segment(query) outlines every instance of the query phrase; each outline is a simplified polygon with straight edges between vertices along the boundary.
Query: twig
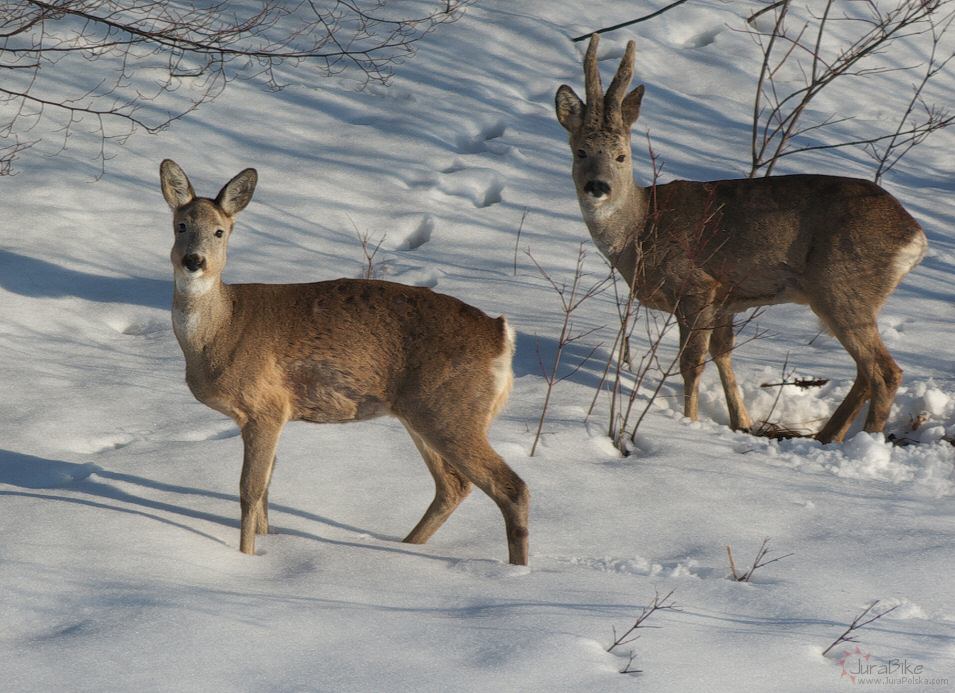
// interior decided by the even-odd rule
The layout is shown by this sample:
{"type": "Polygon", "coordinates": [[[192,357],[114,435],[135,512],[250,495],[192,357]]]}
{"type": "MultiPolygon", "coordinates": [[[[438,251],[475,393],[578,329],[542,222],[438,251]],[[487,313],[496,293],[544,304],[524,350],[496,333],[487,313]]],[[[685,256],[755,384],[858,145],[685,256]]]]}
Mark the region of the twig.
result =
{"type": "Polygon", "coordinates": [[[636,658],[636,654],[634,651],[630,651],[628,659],[628,662],[620,672],[622,674],[628,674],[643,673],[643,670],[639,669],[632,669],[630,668],[636,658]]]}
{"type": "Polygon", "coordinates": [[[866,620],[862,619],[878,604],[880,600],[876,600],[854,619],[847,629],[830,645],[821,654],[825,656],[835,647],[840,644],[846,642],[859,642],[855,636],[850,635],[853,631],[857,630],[881,618],[887,614],[895,610],[899,605],[894,606],[866,620]]]}
{"type": "Polygon", "coordinates": [[[518,254],[518,250],[520,238],[524,222],[527,216],[527,207],[525,207],[523,211],[517,232],[517,238],[516,236],[514,255],[513,275],[517,276],[518,254]]]}
{"type": "Polygon", "coordinates": [[[769,560],[762,560],[768,555],[769,551],[767,547],[770,538],[767,537],[762,544],[751,567],[746,572],[741,575],[738,574],[736,568],[731,549],[729,545],[726,546],[734,581],[741,582],[749,582],[754,572],[758,569],[770,564],[781,560],[794,554],[791,553],[769,560]]]}
{"type": "MultiPolygon", "coordinates": [[[[352,217],[346,214],[354,227],[358,239],[361,246],[363,255],[362,264],[362,278],[367,279],[375,279],[379,278],[379,272],[375,267],[375,258],[386,237],[385,233],[374,247],[371,246],[373,234],[369,231],[361,232],[352,217]]],[[[387,269],[383,262],[381,263],[380,278],[384,278],[387,269]]]]}
{"type": "Polygon", "coordinates": [[[793,380],[786,380],[776,383],[764,383],[760,385],[761,388],[784,387],[782,386],[790,385],[804,389],[822,387],[831,381],[827,378],[797,378],[793,380]]]}
{"type": "Polygon", "coordinates": [[[614,641],[607,649],[607,652],[611,652],[617,647],[632,642],[637,639],[640,635],[631,635],[638,629],[654,626],[645,626],[644,623],[651,615],[658,611],[664,610],[673,611],[683,611],[672,601],[668,602],[675,591],[675,588],[662,597],[656,592],[653,600],[648,606],[644,607],[634,623],[623,635],[617,638],[616,629],[613,629],[614,641]]]}
{"type": "Polygon", "coordinates": [[[731,568],[734,580],[735,581],[740,581],[738,576],[730,546],[727,544],[726,548],[728,555],[731,568]]]}

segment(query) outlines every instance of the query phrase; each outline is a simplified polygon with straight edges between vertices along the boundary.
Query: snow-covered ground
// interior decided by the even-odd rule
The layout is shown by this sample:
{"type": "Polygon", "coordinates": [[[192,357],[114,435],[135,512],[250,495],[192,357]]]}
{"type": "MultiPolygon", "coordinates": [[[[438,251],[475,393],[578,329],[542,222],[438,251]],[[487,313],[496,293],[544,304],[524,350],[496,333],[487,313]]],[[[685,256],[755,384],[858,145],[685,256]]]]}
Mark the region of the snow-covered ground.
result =
{"type": "MultiPolygon", "coordinates": [[[[220,98],[157,136],[137,135],[116,149],[99,181],[95,142],[74,141],[55,157],[56,141],[44,142],[19,162],[20,174],[0,180],[0,505],[0,689],[7,691],[694,691],[837,691],[854,686],[841,665],[869,668],[887,690],[950,690],[955,676],[955,449],[941,438],[955,435],[955,286],[955,135],[943,131],[918,148],[882,181],[924,225],[932,248],[880,313],[882,337],[906,374],[887,431],[920,442],[903,448],[854,428],[844,444],[772,441],[730,431],[715,368],[704,375],[699,423],[682,419],[679,380],[667,382],[640,430],[634,455],[621,458],[604,434],[607,402],[585,420],[603,364],[596,358],[556,387],[537,456],[528,456],[545,394],[534,336],[549,359],[562,319],[559,300],[524,251],[559,281],[570,281],[580,242],[589,240],[574,197],[566,135],[552,114],[554,89],[566,82],[582,93],[581,51],[569,38],[667,4],[487,0],[429,36],[389,85],[356,92],[348,78],[314,79],[302,68],[286,90],[272,95],[237,82],[220,98]],[[256,166],[260,182],[232,237],[227,281],[292,282],[360,275],[362,258],[356,230],[384,240],[377,258],[391,280],[433,287],[509,320],[519,331],[512,402],[491,429],[491,443],[528,484],[532,495],[530,568],[508,566],[501,513],[477,490],[425,546],[400,544],[432,498],[432,479],[400,424],[384,419],[346,426],[287,426],[270,495],[273,534],[259,539],[255,558],[238,553],[238,478],[242,444],[232,422],[195,401],[183,382],[183,359],[171,329],[170,215],[159,191],[158,164],[166,156],[181,164],[201,195],[212,195],[241,168],[256,166]],[[657,611],[634,643],[605,651],[653,599],[670,591],[680,610],[657,611]],[[875,601],[896,610],[856,633],[859,642],[820,654],[863,609],[875,601]],[[773,556],[792,555],[757,571],[751,583],[732,582],[726,546],[740,567],[751,562],[766,536],[773,556]],[[620,675],[633,651],[638,674],[620,675]]],[[[637,40],[636,73],[648,90],[634,139],[637,178],[649,177],[645,132],[665,165],[663,179],[736,177],[748,171],[749,120],[759,52],[740,26],[754,4],[699,0],[602,39],[601,58],[606,81],[631,37],[637,40]]],[[[751,414],[793,426],[825,418],[852,384],[854,364],[804,306],[777,306],[759,316],[760,338],[741,345],[734,360],[751,414]],[[786,363],[793,376],[830,378],[821,390],[785,389],[778,404],[761,383],[778,381],[786,363]]],[[[910,91],[906,72],[891,72],[820,101],[818,109],[852,106],[859,118],[839,127],[854,133],[885,124],[910,91]]],[[[568,362],[613,339],[615,308],[609,292],[587,301],[574,316],[577,331],[601,328],[573,346],[568,362]]],[[[778,170],[871,176],[871,163],[862,152],[841,150],[788,159],[778,170]]],[[[586,268],[598,276],[605,268],[589,241],[586,268]]],[[[937,94],[954,93],[952,67],[938,79],[937,94]]]]}

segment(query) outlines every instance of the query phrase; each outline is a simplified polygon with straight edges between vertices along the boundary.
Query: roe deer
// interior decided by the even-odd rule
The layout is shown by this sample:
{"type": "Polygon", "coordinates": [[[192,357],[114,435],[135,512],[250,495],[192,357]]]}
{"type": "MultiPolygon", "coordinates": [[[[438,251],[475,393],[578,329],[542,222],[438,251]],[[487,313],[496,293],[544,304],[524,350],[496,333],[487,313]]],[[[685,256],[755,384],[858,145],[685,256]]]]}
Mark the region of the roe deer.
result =
{"type": "Polygon", "coordinates": [[[214,200],[196,197],[188,178],[177,164],[167,159],[160,165],[161,190],[173,213],[175,240],[171,253],[175,282],[172,312],[174,331],[185,356],[187,384],[197,400],[235,420],[241,431],[244,453],[240,485],[241,524],[240,551],[254,554],[255,535],[268,533],[267,493],[280,434],[286,422],[342,423],[392,415],[404,424],[432,474],[436,488],[435,499],[404,542],[425,543],[476,485],[496,502],[504,516],[510,563],[526,565],[528,556],[527,522],[529,495],[525,484],[490,446],[485,433],[511,393],[514,332],[503,317],[494,319],[457,299],[422,288],[381,281],[348,279],[302,284],[223,284],[221,277],[235,216],[249,204],[258,178],[255,169],[245,169],[225,185],[214,200]]]}
{"type": "Polygon", "coordinates": [[[567,131],[574,158],[572,173],[582,214],[597,247],[628,282],[637,300],[646,306],[675,314],[680,328],[680,368],[684,383],[684,415],[697,419],[699,381],[709,352],[718,367],[733,429],[748,430],[751,424],[731,367],[731,354],[734,344],[734,314],[750,308],[786,302],[808,304],[855,361],[858,373],[850,392],[815,437],[822,442],[841,441],[863,404],[871,398],[864,431],[882,431],[903,374],[882,343],[877,327],[877,313],[897,284],[922,259],[928,243],[920,226],[891,195],[869,181],[839,177],[802,175],[704,182],[679,181],[642,188],[634,183],[630,135],[645,91],[642,85],[627,93],[633,74],[635,44],[631,40],[606,94],[602,92],[597,61],[598,36],[593,35],[584,59],[586,104],[565,84],[556,93],[556,117],[567,131]]]}

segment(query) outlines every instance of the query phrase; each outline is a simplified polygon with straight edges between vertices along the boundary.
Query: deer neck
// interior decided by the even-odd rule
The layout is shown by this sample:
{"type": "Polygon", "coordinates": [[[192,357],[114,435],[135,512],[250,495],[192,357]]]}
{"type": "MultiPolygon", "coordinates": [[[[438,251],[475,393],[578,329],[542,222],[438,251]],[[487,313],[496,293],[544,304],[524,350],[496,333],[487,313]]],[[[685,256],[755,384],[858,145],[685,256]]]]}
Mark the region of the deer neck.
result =
{"type": "Polygon", "coordinates": [[[228,285],[224,284],[218,275],[191,279],[176,273],[172,311],[174,331],[188,362],[191,356],[199,354],[214,341],[221,329],[228,324],[232,307],[232,303],[228,285]]]}
{"type": "Polygon", "coordinates": [[[579,202],[583,218],[598,249],[624,277],[629,278],[634,276],[637,253],[637,246],[644,230],[647,213],[647,192],[632,181],[611,200],[596,204],[588,195],[578,195],[579,202]]]}

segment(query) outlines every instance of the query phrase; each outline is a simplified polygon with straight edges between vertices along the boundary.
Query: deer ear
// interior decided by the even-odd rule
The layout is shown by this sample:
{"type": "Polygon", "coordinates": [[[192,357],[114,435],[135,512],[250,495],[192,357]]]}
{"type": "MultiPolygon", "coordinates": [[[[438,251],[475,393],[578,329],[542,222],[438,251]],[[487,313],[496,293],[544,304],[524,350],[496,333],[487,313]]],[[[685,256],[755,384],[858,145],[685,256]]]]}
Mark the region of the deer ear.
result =
{"type": "Polygon", "coordinates": [[[195,198],[195,193],[186,175],[180,167],[170,159],[161,161],[160,170],[161,187],[164,197],[170,207],[174,211],[187,204],[195,198]]]}
{"type": "Polygon", "coordinates": [[[218,206],[228,215],[232,217],[239,213],[247,206],[251,199],[257,182],[257,173],[255,169],[249,168],[244,170],[227,183],[219,193],[215,201],[218,206]]]}
{"type": "Polygon", "coordinates": [[[557,119],[560,123],[568,132],[573,133],[580,129],[583,123],[584,111],[584,104],[572,89],[566,85],[561,85],[556,92],[555,101],[557,119]]]}
{"type": "Polygon", "coordinates": [[[621,114],[625,127],[630,128],[639,116],[640,108],[645,89],[644,85],[640,85],[629,93],[623,100],[621,107],[621,114]]]}

